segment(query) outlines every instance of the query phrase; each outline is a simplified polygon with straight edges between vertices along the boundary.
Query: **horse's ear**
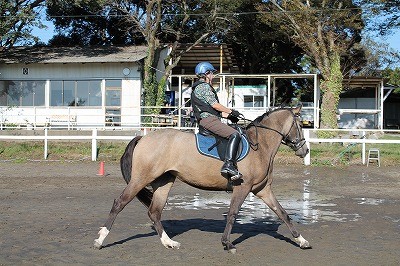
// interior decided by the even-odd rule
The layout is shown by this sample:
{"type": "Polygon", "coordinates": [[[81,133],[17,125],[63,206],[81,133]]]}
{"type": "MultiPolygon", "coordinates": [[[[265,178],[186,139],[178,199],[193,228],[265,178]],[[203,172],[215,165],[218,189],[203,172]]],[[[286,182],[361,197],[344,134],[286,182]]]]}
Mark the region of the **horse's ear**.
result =
{"type": "Polygon", "coordinates": [[[296,115],[299,115],[301,111],[302,107],[302,104],[300,104],[292,110],[294,111],[292,112],[296,115]]]}

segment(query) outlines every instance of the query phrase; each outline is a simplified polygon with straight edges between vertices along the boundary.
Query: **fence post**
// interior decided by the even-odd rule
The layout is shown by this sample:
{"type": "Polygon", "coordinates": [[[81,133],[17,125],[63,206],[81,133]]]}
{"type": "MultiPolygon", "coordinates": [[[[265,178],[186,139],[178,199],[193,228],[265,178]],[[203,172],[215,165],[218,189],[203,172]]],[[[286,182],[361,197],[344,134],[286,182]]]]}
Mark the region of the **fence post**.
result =
{"type": "Polygon", "coordinates": [[[97,128],[94,128],[92,131],[92,161],[96,161],[97,159],[97,128]]]}
{"type": "Polygon", "coordinates": [[[309,139],[310,139],[310,130],[308,129],[303,129],[304,133],[303,133],[309,153],[304,157],[304,164],[306,165],[310,165],[311,157],[311,151],[309,139]]]}
{"type": "Polygon", "coordinates": [[[48,130],[49,129],[45,128],[45,132],[43,133],[45,133],[44,144],[44,159],[46,160],[48,156],[48,137],[47,139],[48,134],[48,130]]]}
{"type": "Polygon", "coordinates": [[[365,165],[366,163],[366,145],[365,141],[364,141],[366,137],[365,132],[366,131],[362,131],[362,137],[363,141],[362,146],[362,164],[365,165]]]}

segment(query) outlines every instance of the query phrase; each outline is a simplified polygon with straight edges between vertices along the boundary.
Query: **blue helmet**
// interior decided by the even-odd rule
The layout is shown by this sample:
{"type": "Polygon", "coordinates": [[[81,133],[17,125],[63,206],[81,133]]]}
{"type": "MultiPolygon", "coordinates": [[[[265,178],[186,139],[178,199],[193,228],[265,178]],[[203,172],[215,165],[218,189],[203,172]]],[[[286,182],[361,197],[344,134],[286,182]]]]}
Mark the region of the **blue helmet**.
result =
{"type": "Polygon", "coordinates": [[[198,76],[202,76],[206,75],[207,72],[213,72],[217,71],[212,65],[211,63],[207,62],[199,62],[195,68],[195,74],[198,76]]]}

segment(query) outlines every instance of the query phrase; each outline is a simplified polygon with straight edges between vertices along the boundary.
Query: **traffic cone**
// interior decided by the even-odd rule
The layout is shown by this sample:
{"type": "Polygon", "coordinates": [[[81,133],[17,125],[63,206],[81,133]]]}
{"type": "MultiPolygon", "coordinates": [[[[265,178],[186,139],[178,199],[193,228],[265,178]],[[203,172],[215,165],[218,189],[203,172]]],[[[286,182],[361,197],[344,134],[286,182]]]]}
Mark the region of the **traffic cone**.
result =
{"type": "Polygon", "coordinates": [[[101,161],[100,164],[99,170],[97,175],[100,176],[104,176],[105,174],[104,161],[101,161]]]}

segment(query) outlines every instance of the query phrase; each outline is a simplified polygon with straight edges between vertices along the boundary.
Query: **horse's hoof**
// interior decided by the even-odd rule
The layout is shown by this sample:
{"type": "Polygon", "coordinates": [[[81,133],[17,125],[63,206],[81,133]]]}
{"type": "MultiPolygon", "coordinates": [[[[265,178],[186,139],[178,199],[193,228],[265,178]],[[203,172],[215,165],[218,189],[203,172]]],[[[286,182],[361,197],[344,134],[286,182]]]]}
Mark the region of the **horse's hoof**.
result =
{"type": "Polygon", "coordinates": [[[295,241],[300,245],[298,246],[302,249],[310,249],[312,248],[308,241],[305,239],[300,235],[298,236],[300,237],[295,238],[295,241]]]}
{"type": "Polygon", "coordinates": [[[312,247],[307,240],[306,242],[301,245],[300,246],[301,249],[312,249],[312,247]]]}
{"type": "Polygon", "coordinates": [[[234,245],[229,243],[230,244],[223,244],[225,250],[226,250],[232,254],[236,254],[237,249],[236,248],[234,245]]]}
{"type": "Polygon", "coordinates": [[[93,245],[94,248],[97,249],[101,249],[102,248],[102,244],[97,241],[99,240],[95,239],[93,245]]]}
{"type": "Polygon", "coordinates": [[[174,241],[170,240],[172,241],[168,241],[168,243],[164,243],[162,244],[166,247],[164,248],[171,249],[179,249],[181,245],[179,242],[174,241]]]}
{"type": "Polygon", "coordinates": [[[228,250],[231,254],[236,254],[237,250],[235,247],[228,250]]]}
{"type": "Polygon", "coordinates": [[[174,241],[172,241],[171,246],[171,248],[175,249],[179,249],[181,245],[181,243],[174,241]]]}

